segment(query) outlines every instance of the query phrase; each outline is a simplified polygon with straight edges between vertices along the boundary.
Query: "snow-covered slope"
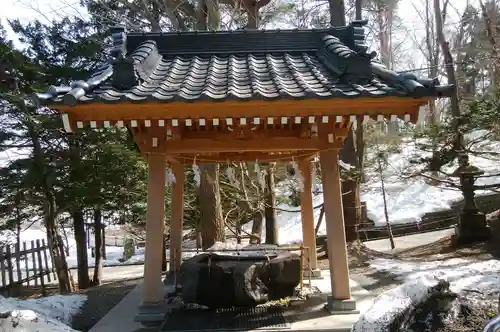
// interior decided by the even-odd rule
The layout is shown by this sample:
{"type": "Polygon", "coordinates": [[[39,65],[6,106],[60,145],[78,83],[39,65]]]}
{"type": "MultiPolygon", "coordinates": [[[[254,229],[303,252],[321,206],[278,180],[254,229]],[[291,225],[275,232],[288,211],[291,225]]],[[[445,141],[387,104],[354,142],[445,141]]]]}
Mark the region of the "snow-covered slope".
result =
{"type": "Polygon", "coordinates": [[[83,305],[86,299],[84,295],[78,294],[73,295],[60,295],[45,297],[37,299],[20,300],[13,298],[5,298],[0,296],[0,331],[22,332],[29,331],[52,332],[71,332],[76,331],[69,327],[73,315],[77,313],[83,305]]]}
{"type": "MultiPolygon", "coordinates": [[[[415,141],[407,139],[399,147],[399,152],[389,154],[387,165],[384,169],[383,174],[385,185],[388,212],[390,222],[394,224],[418,221],[426,213],[450,208],[452,203],[462,199],[462,193],[456,189],[448,187],[444,184],[432,186],[421,177],[408,177],[412,173],[416,174],[423,166],[409,161],[429,156],[417,149],[415,141]]],[[[361,186],[361,201],[367,201],[368,217],[378,225],[385,224],[384,206],[379,174],[375,162],[364,170],[369,180],[361,186]]],[[[479,178],[476,184],[481,185],[495,183],[500,183],[500,158],[496,160],[471,155],[468,162],[484,171],[487,177],[479,178]]],[[[500,151],[500,142],[486,140],[473,146],[475,151],[500,151]]],[[[451,174],[458,166],[457,161],[443,168],[444,172],[451,174]]],[[[368,159],[373,158],[376,151],[375,147],[368,150],[368,159]]],[[[466,137],[470,140],[479,137],[482,133],[478,132],[466,137]]],[[[491,193],[491,191],[477,191],[476,195],[491,193]]],[[[458,184],[458,178],[454,181],[458,184]]]]}

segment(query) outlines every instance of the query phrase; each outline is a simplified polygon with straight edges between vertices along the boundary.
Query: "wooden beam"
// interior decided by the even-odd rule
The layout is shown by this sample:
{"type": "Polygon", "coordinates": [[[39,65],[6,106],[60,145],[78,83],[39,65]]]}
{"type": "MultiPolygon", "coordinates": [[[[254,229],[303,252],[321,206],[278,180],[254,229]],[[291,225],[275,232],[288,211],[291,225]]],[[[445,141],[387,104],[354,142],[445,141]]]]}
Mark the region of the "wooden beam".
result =
{"type": "Polygon", "coordinates": [[[196,153],[216,153],[239,152],[275,152],[298,151],[315,151],[338,147],[334,143],[330,144],[321,139],[317,138],[302,139],[288,137],[290,138],[262,139],[246,140],[220,141],[204,139],[167,140],[164,144],[164,152],[169,154],[196,153]]]}
{"type": "MultiPolygon", "coordinates": [[[[245,140],[285,138],[296,138],[301,137],[305,138],[309,136],[307,135],[302,136],[302,131],[301,127],[289,129],[270,128],[266,130],[261,128],[256,129],[236,127],[229,131],[219,131],[215,130],[197,131],[183,131],[181,139],[210,139],[218,141],[222,141],[226,140],[230,141],[235,140],[245,140]]],[[[329,126],[329,131],[333,133],[338,137],[347,137],[348,133],[348,128],[335,128],[333,124],[329,126]]]]}
{"type": "Polygon", "coordinates": [[[418,107],[435,98],[381,97],[379,98],[357,98],[353,99],[339,98],[320,100],[281,100],[267,101],[263,100],[241,101],[209,102],[210,101],[189,103],[183,102],[159,103],[148,102],[140,103],[96,103],[80,104],[75,107],[71,107],[63,105],[50,105],[54,109],[70,114],[73,121],[102,121],[125,120],[158,119],[177,119],[181,118],[202,119],[212,119],[216,118],[222,121],[226,118],[279,117],[310,116],[365,115],[375,116],[381,114],[387,117],[394,114],[402,116],[406,114],[418,115],[418,107]]]}
{"type": "Polygon", "coordinates": [[[239,127],[235,126],[226,131],[213,130],[199,131],[185,131],[182,136],[182,139],[211,139],[220,141],[223,140],[242,140],[261,139],[268,138],[291,137],[299,137],[300,132],[299,128],[287,129],[267,129],[247,127],[239,127]]]}
{"type": "Polygon", "coordinates": [[[179,162],[190,165],[196,160],[196,162],[201,163],[207,162],[212,163],[242,162],[249,162],[257,160],[260,162],[284,161],[297,160],[300,158],[307,159],[311,159],[318,154],[316,152],[304,151],[297,151],[299,152],[276,154],[272,154],[255,152],[237,153],[224,153],[209,155],[187,155],[167,155],[168,159],[178,160],[179,162]]]}

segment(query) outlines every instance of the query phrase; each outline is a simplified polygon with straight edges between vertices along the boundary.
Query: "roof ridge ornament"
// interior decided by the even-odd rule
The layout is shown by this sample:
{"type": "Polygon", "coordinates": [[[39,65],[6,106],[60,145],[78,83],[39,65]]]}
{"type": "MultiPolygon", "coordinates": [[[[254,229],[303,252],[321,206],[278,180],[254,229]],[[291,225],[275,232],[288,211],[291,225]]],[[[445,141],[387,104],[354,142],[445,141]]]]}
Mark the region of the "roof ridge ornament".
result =
{"type": "Polygon", "coordinates": [[[349,47],[338,38],[329,34],[322,37],[323,46],[318,49],[317,55],[327,67],[338,75],[342,81],[347,83],[364,84],[372,80],[373,76],[370,64],[373,58],[376,54],[372,53],[368,54],[358,52],[349,47]]]}
{"type": "Polygon", "coordinates": [[[113,87],[121,91],[131,89],[138,84],[138,80],[134,60],[132,56],[127,56],[127,37],[126,28],[122,26],[116,26],[109,29],[112,39],[112,47],[111,54],[113,58],[112,62],[113,71],[111,79],[111,83],[113,87]]]}
{"type": "Polygon", "coordinates": [[[377,53],[374,51],[368,53],[369,48],[366,42],[365,26],[368,24],[368,20],[357,20],[351,21],[347,27],[352,31],[353,44],[351,47],[352,49],[362,55],[366,55],[371,59],[375,58],[377,53]]]}

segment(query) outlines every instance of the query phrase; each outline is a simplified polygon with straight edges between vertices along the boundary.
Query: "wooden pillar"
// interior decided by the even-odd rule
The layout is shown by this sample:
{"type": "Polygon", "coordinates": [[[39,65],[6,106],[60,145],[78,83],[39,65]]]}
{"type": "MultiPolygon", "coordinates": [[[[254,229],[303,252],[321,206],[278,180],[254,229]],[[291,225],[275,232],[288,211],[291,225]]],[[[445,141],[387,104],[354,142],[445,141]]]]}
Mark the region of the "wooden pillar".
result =
{"type": "Polygon", "coordinates": [[[332,293],[328,300],[327,307],[330,311],[350,311],[355,310],[355,302],[351,299],[348,262],[343,214],[340,176],[338,151],[334,150],[328,150],[320,153],[320,160],[323,184],[324,204],[325,217],[327,234],[327,242],[332,293]]]}
{"type": "Polygon", "coordinates": [[[182,247],[183,225],[184,190],[184,165],[180,163],[171,163],[172,171],[175,177],[175,182],[172,189],[171,219],[170,236],[170,271],[175,271],[176,275],[179,274],[182,256],[182,247]]]}
{"type": "Polygon", "coordinates": [[[162,274],[162,246],[164,227],[165,202],[166,156],[159,154],[150,154],[148,157],[148,189],[147,200],[146,233],[145,257],[144,270],[143,304],[153,304],[161,302],[164,298],[163,289],[163,285],[161,280],[162,274]]]}
{"type": "MultiPolygon", "coordinates": [[[[302,222],[303,242],[305,246],[309,248],[309,267],[314,274],[317,269],[316,237],[315,232],[313,204],[312,189],[312,170],[310,158],[304,158],[299,161],[299,165],[303,178],[303,190],[301,193],[301,216],[302,222]]],[[[309,274],[309,271],[304,271],[306,275],[309,274]]]]}

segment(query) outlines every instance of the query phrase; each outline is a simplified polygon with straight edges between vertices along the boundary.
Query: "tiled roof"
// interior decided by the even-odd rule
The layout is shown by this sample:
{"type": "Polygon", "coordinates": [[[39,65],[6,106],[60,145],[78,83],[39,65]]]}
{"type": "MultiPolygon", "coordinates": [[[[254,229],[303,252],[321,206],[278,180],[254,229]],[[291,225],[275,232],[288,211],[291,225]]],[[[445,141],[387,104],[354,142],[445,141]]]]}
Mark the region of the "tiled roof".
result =
{"type": "Polygon", "coordinates": [[[127,34],[122,30],[116,29],[113,34],[114,40],[113,59],[105,64],[86,81],[78,81],[67,87],[52,87],[46,92],[35,95],[41,104],[62,104],[74,106],[79,103],[102,102],[106,103],[131,102],[214,101],[268,99],[317,99],[397,96],[403,97],[446,96],[452,91],[452,87],[439,85],[437,79],[420,79],[411,74],[399,74],[389,70],[374,60],[375,54],[367,52],[367,48],[364,44],[363,22],[355,22],[348,27],[314,30],[290,30],[174,33],[158,34],[127,34]]]}

